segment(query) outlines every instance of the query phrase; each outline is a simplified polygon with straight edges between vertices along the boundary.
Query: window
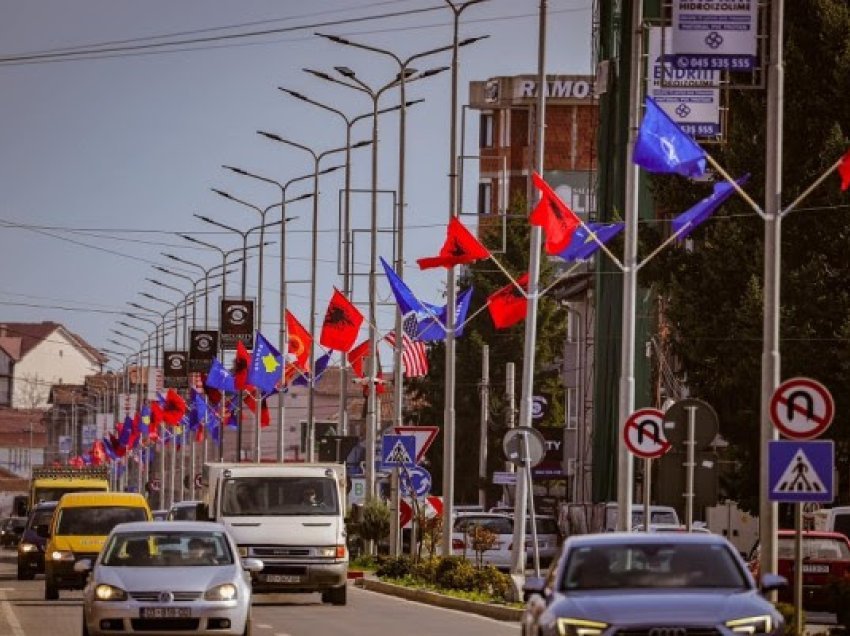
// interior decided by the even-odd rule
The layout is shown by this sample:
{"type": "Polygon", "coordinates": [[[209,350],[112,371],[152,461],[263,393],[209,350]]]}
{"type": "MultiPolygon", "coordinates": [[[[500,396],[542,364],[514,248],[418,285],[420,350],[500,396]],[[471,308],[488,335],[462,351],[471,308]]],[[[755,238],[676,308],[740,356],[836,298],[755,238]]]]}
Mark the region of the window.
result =
{"type": "Polygon", "coordinates": [[[492,113],[483,113],[480,115],[479,126],[479,148],[492,148],[494,145],[494,119],[492,113]]]}
{"type": "Polygon", "coordinates": [[[492,183],[488,181],[479,183],[478,188],[478,214],[491,214],[493,209],[492,206],[492,183]]]}

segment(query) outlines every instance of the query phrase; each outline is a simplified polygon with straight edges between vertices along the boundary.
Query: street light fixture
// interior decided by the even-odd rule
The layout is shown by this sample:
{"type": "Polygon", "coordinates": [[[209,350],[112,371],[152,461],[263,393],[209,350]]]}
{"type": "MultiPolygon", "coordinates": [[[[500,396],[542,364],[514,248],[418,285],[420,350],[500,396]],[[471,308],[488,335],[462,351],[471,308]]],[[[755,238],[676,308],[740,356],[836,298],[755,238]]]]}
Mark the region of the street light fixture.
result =
{"type": "MultiPolygon", "coordinates": [[[[310,317],[309,315],[310,333],[316,333],[315,317],[316,309],[318,220],[319,186],[320,165],[323,158],[337,153],[366,146],[373,142],[364,140],[356,143],[326,150],[318,153],[308,146],[284,138],[279,135],[263,131],[257,131],[260,135],[272,140],[304,151],[310,154],[314,162],[313,181],[313,207],[312,230],[311,272],[310,317]]],[[[315,423],[314,419],[315,367],[315,347],[311,346],[309,353],[309,364],[311,372],[308,395],[308,431],[307,435],[308,449],[308,461],[314,461],[314,439],[315,423]]]]}
{"type": "MultiPolygon", "coordinates": [[[[366,448],[367,457],[374,456],[378,423],[376,384],[377,374],[377,329],[376,325],[377,313],[376,305],[377,289],[376,275],[377,269],[377,207],[378,186],[377,182],[378,146],[378,114],[380,97],[388,90],[406,81],[413,81],[426,78],[448,69],[448,67],[435,68],[421,73],[409,80],[405,80],[406,73],[402,73],[376,90],[355,76],[357,74],[348,67],[338,66],[335,70],[349,81],[344,81],[322,72],[311,69],[303,69],[309,73],[320,78],[364,93],[371,98],[373,107],[372,128],[371,228],[370,237],[369,306],[369,381],[367,397],[366,448]]],[[[367,461],[365,469],[367,501],[374,497],[375,483],[374,462],[367,461]]]]}
{"type": "MultiPolygon", "coordinates": [[[[209,329],[209,278],[211,273],[218,268],[222,268],[222,287],[224,286],[225,278],[227,274],[233,273],[234,269],[225,271],[225,263],[215,265],[211,267],[207,268],[200,264],[169,253],[161,252],[161,255],[176,262],[198,268],[203,273],[205,294],[204,319],[204,328],[209,329]]],[[[231,264],[240,263],[243,259],[240,257],[231,264]]]]}
{"type": "MultiPolygon", "coordinates": [[[[340,273],[343,277],[343,293],[350,301],[352,293],[352,285],[350,267],[351,262],[350,217],[350,181],[351,177],[350,164],[350,153],[351,133],[353,126],[356,122],[374,115],[372,111],[353,117],[347,116],[343,111],[317,101],[297,92],[281,87],[277,87],[283,92],[295,98],[335,114],[344,120],[346,127],[346,144],[344,200],[344,208],[340,230],[340,245],[342,249],[338,260],[342,260],[342,267],[340,273]]],[[[341,435],[347,435],[348,429],[347,396],[348,392],[347,369],[347,356],[342,356],[340,367],[339,409],[340,417],[341,435]]],[[[419,99],[379,110],[377,114],[383,114],[401,109],[404,114],[404,107],[413,105],[425,100],[419,99]]]]}

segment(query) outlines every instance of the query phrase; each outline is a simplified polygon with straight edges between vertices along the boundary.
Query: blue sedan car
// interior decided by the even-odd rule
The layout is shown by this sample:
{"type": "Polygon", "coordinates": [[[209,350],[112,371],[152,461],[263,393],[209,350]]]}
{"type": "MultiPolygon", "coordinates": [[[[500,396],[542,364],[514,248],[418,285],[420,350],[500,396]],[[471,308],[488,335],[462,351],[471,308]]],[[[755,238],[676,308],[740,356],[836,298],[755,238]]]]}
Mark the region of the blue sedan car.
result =
{"type": "Polygon", "coordinates": [[[523,636],[608,636],[612,634],[635,636],[691,636],[713,634],[717,636],[738,634],[771,635],[784,633],[784,620],[762,593],[786,585],[785,579],[775,575],[764,575],[759,589],[736,549],[722,536],[707,534],[607,533],[572,536],[566,541],[559,559],[545,578],[528,580],[524,589],[529,599],[522,621],[523,636]]]}

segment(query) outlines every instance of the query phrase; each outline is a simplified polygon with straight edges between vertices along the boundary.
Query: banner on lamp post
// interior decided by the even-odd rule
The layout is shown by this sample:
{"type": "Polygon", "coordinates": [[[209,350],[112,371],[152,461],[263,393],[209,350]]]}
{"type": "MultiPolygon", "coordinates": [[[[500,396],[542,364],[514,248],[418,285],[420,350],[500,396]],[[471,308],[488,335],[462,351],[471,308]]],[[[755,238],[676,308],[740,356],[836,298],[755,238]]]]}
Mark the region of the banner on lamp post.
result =
{"type": "Polygon", "coordinates": [[[164,388],[183,389],[188,388],[188,352],[184,351],[164,351],[164,388]]]}
{"type": "Polygon", "coordinates": [[[218,355],[219,334],[217,330],[207,330],[191,329],[190,334],[189,357],[188,368],[189,372],[198,373],[206,373],[209,369],[212,362],[218,355]]]}
{"type": "Polygon", "coordinates": [[[254,310],[254,300],[238,299],[222,299],[220,311],[220,348],[226,350],[236,350],[237,342],[241,341],[248,350],[253,350],[254,310]]]}

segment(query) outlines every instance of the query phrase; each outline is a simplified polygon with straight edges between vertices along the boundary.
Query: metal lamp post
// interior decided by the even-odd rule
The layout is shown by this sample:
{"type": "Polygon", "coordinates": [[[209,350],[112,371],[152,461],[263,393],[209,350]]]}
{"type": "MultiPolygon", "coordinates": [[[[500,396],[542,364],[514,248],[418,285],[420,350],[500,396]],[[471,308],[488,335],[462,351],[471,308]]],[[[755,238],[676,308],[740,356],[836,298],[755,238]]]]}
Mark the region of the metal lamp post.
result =
{"type": "MultiPolygon", "coordinates": [[[[310,315],[309,320],[311,334],[315,333],[316,290],[317,284],[318,220],[319,186],[320,165],[323,158],[347,150],[349,145],[331,149],[318,153],[307,146],[284,138],[276,134],[262,131],[258,131],[259,134],[271,140],[308,152],[313,159],[314,164],[313,179],[313,208],[312,231],[311,270],[310,315]]],[[[314,461],[314,433],[315,429],[314,410],[315,376],[314,370],[315,364],[315,347],[311,346],[309,353],[309,364],[311,372],[308,395],[308,413],[307,417],[308,425],[307,439],[308,447],[308,461],[314,461]]],[[[369,144],[367,140],[355,143],[349,148],[358,148],[369,144]]]]}
{"type": "MultiPolygon", "coordinates": [[[[222,268],[222,288],[224,285],[226,274],[233,273],[234,269],[225,271],[226,263],[218,264],[208,268],[194,262],[172,254],[162,252],[161,255],[176,262],[198,268],[203,274],[205,294],[204,319],[204,328],[209,329],[209,283],[210,275],[217,269],[222,268]]],[[[231,264],[241,262],[241,257],[231,264]]]]}
{"type": "MultiPolygon", "coordinates": [[[[353,124],[374,115],[373,111],[352,117],[347,116],[343,111],[317,101],[302,94],[282,87],[277,87],[282,91],[295,98],[335,114],[343,120],[346,126],[346,145],[344,197],[341,233],[341,253],[342,269],[340,273],[343,277],[343,294],[350,300],[352,295],[351,266],[350,213],[351,172],[350,167],[350,147],[353,124]]],[[[347,356],[342,356],[340,365],[339,410],[340,426],[342,435],[348,435],[347,390],[347,356]]],[[[381,109],[377,114],[382,114],[399,110],[403,111],[403,107],[413,105],[425,100],[414,100],[407,103],[381,109]]]]}
{"type": "MultiPolygon", "coordinates": [[[[287,282],[286,260],[287,248],[286,231],[287,223],[280,223],[280,230],[281,251],[279,262],[280,274],[279,297],[280,318],[279,339],[279,349],[282,355],[286,355],[288,348],[286,332],[287,297],[287,282]]],[[[285,218],[286,210],[286,192],[289,186],[300,181],[313,177],[312,173],[291,179],[282,184],[276,180],[261,176],[236,167],[224,165],[224,168],[236,174],[278,186],[281,194],[281,218],[285,218]]],[[[277,461],[283,462],[284,454],[285,402],[281,393],[279,397],[278,416],[277,461]]],[[[341,166],[333,166],[323,170],[320,174],[326,174],[336,170],[341,166]]],[[[311,193],[301,198],[314,195],[311,193]]]]}

